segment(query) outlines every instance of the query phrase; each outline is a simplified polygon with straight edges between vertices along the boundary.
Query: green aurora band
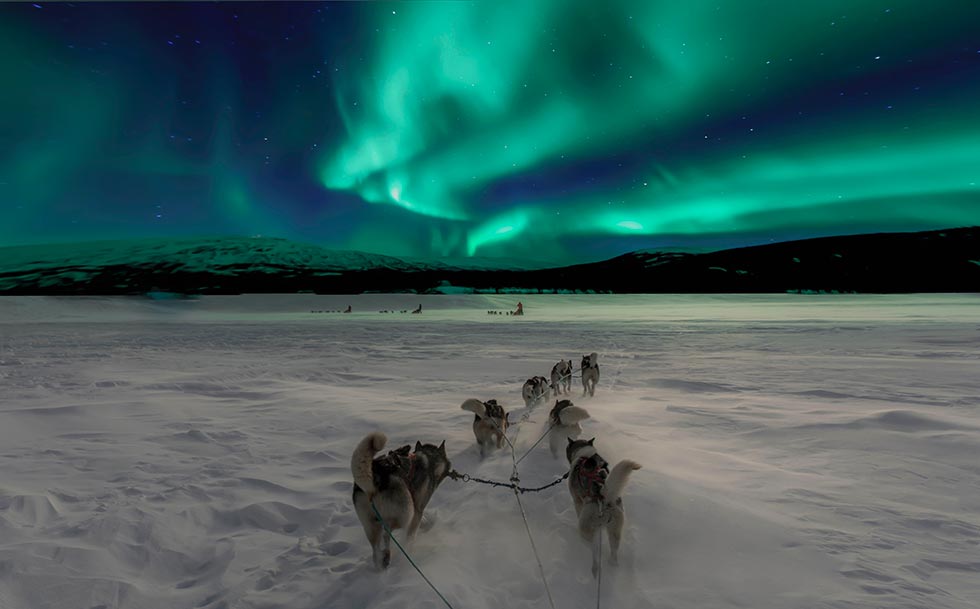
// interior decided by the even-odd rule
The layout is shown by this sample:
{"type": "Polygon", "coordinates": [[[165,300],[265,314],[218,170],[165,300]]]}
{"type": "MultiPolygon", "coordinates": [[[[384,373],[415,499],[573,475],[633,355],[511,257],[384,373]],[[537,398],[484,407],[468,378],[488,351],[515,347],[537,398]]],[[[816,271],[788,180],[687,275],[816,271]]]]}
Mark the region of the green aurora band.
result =
{"type": "Polygon", "coordinates": [[[243,3],[8,5],[0,7],[0,76],[8,84],[0,98],[0,244],[194,234],[264,234],[386,254],[428,257],[501,256],[563,263],[580,262],[643,247],[697,245],[700,240],[733,245],[780,238],[888,230],[920,230],[980,223],[980,3],[862,0],[790,3],[765,0],[723,2],[505,0],[501,2],[243,3]],[[84,43],[67,17],[92,14],[84,43]]]}
{"type": "MultiPolygon", "coordinates": [[[[649,2],[576,3],[558,2],[506,3],[419,3],[372,6],[377,22],[386,24],[367,72],[339,82],[337,98],[348,136],[336,152],[323,160],[320,176],[326,188],[352,190],[369,202],[396,205],[412,212],[459,222],[466,227],[466,253],[472,255],[491,245],[518,239],[544,242],[568,234],[694,234],[776,230],[793,226],[872,223],[883,218],[896,225],[955,225],[980,221],[977,184],[980,180],[980,82],[970,90],[950,91],[937,109],[935,90],[926,110],[912,105],[813,114],[771,133],[757,133],[749,120],[742,136],[716,141],[706,132],[707,144],[696,158],[687,159],[657,147],[657,136],[696,131],[709,117],[747,114],[767,98],[798,95],[806,90],[810,74],[826,70],[825,63],[840,64],[840,80],[895,68],[907,44],[931,45],[943,32],[918,29],[916,24],[938,18],[920,2],[723,3],[694,1],[681,3],[649,2]],[[652,148],[648,164],[622,189],[569,195],[560,201],[527,200],[490,217],[474,203],[482,189],[503,178],[574,159],[598,157],[645,142],[652,148]]],[[[954,14],[945,26],[956,29],[954,14]]]]}

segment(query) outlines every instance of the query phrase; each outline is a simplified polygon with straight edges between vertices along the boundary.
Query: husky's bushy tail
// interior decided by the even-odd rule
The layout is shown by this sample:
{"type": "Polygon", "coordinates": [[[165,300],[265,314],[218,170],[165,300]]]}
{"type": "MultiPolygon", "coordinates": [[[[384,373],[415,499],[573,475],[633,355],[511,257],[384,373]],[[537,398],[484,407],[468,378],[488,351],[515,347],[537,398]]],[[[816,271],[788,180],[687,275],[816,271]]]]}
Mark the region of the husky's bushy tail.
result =
{"type": "Polygon", "coordinates": [[[568,426],[576,424],[583,420],[590,418],[589,413],[583,408],[575,406],[567,406],[560,411],[558,415],[558,423],[564,426],[568,426]]]}
{"type": "Polygon", "coordinates": [[[383,432],[373,432],[364,437],[355,448],[351,458],[351,470],[355,484],[369,495],[373,495],[378,491],[374,488],[372,469],[372,462],[375,454],[385,447],[387,439],[383,432]]]}
{"type": "Polygon", "coordinates": [[[631,460],[626,459],[619,462],[614,466],[606,480],[603,490],[603,496],[604,500],[607,504],[611,504],[621,497],[629,477],[632,472],[641,468],[641,465],[631,460]]]}
{"type": "Polygon", "coordinates": [[[461,406],[461,409],[472,412],[477,416],[482,419],[486,418],[486,407],[479,399],[471,398],[463,402],[461,406]]]}

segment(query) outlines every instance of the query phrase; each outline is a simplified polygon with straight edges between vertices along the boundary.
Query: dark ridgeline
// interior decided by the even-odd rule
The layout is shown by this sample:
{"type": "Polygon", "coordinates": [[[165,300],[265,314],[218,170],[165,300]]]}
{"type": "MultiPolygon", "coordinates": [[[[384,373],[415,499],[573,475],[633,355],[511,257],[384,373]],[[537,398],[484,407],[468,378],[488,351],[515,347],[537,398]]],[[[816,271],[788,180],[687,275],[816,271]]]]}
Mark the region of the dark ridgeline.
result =
{"type": "MultiPolygon", "coordinates": [[[[0,248],[0,295],[127,295],[163,292],[190,294],[287,293],[353,294],[367,292],[433,293],[446,286],[458,286],[484,292],[689,293],[852,292],[863,293],[980,292],[980,226],[913,233],[885,233],[810,239],[697,254],[634,252],[601,262],[537,270],[478,270],[439,265],[415,264],[381,256],[377,265],[369,261],[356,266],[276,263],[275,258],[261,262],[224,262],[227,258],[212,256],[223,247],[221,239],[201,243],[200,249],[211,249],[210,263],[183,264],[179,261],[99,264],[98,260],[72,260],[72,264],[32,264],[21,270],[3,264],[3,255],[18,248],[0,248]]],[[[276,240],[263,239],[255,242],[274,252],[276,240]]],[[[120,248],[140,248],[140,241],[121,242],[120,248]]]]}

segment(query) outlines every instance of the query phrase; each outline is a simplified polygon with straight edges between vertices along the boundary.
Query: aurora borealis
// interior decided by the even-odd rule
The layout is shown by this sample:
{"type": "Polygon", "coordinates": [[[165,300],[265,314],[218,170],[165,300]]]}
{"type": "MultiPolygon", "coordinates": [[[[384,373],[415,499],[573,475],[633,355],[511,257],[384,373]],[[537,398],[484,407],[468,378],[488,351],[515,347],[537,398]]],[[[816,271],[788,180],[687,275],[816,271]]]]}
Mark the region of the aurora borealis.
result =
{"type": "Polygon", "coordinates": [[[493,256],[560,263],[594,260],[641,248],[738,246],[803,237],[891,230],[920,230],[980,224],[980,3],[830,0],[797,3],[758,1],[535,2],[195,3],[1,4],[0,16],[0,245],[121,238],[257,234],[397,256],[438,257],[493,256]]]}

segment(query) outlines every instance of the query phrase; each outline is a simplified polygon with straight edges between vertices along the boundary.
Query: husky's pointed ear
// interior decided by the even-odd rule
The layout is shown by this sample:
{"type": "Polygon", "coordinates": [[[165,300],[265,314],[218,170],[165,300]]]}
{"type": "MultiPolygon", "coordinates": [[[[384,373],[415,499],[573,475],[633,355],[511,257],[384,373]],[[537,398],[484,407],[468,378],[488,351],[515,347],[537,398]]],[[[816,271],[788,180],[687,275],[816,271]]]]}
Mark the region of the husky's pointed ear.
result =
{"type": "Polygon", "coordinates": [[[446,454],[445,445],[445,440],[443,440],[439,447],[440,452],[444,455],[446,454]]]}
{"type": "Polygon", "coordinates": [[[417,452],[421,451],[422,446],[420,442],[421,441],[417,441],[415,447],[415,451],[417,452]]]}
{"type": "Polygon", "coordinates": [[[570,445],[575,441],[572,438],[568,437],[567,437],[568,443],[570,445]]]}
{"type": "Polygon", "coordinates": [[[595,437],[594,437],[587,442],[590,445],[594,445],[595,437]]]}

